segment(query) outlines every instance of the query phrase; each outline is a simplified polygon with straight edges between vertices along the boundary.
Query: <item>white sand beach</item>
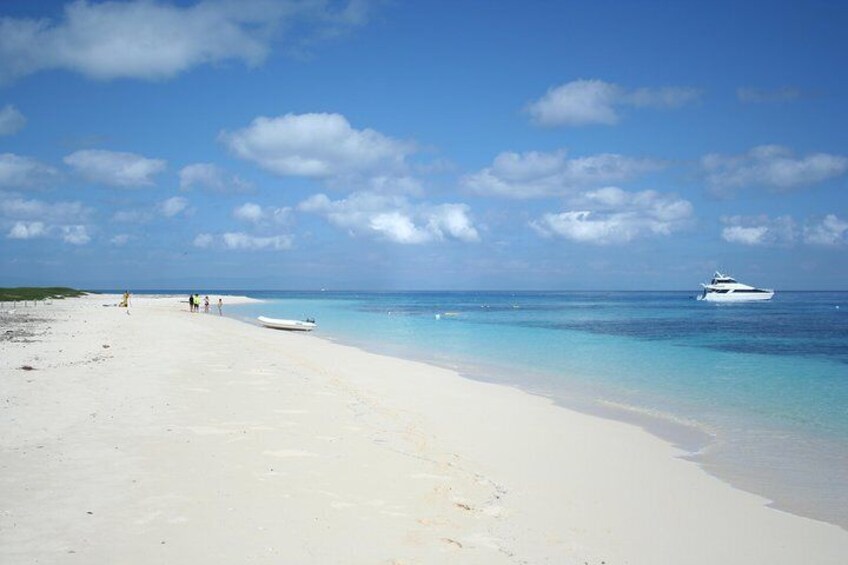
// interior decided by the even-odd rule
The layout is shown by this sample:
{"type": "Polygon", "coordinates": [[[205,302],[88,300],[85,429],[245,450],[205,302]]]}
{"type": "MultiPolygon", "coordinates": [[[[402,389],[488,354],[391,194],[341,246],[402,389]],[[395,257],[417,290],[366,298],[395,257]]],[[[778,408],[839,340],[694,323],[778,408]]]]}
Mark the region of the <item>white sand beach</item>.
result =
{"type": "MultiPolygon", "coordinates": [[[[848,531],[767,507],[768,500],[731,487],[680,456],[684,453],[636,426],[579,413],[512,388],[469,380],[443,368],[373,354],[308,335],[269,330],[217,315],[189,313],[183,297],[134,297],[129,312],[115,306],[118,296],[90,295],[0,314],[0,563],[169,564],[329,564],[547,563],[566,564],[843,564],[848,562],[848,531]]],[[[225,308],[239,299],[225,296],[225,308]]]]}

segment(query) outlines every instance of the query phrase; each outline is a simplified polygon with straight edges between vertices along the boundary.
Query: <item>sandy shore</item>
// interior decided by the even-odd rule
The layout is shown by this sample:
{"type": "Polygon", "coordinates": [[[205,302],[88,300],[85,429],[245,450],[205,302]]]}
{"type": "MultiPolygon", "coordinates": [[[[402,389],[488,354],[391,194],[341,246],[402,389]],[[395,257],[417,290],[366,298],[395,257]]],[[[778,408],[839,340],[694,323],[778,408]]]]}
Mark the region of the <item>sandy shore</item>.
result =
{"type": "Polygon", "coordinates": [[[679,450],[634,426],[577,413],[511,388],[467,380],[446,369],[371,354],[306,335],[271,331],[212,314],[190,314],[180,298],[135,297],[129,314],[114,306],[117,296],[89,296],[0,314],[0,563],[175,563],[341,563],[772,564],[845,564],[848,554],[848,531],[766,507],[767,500],[730,487],[679,456],[679,450]]]}

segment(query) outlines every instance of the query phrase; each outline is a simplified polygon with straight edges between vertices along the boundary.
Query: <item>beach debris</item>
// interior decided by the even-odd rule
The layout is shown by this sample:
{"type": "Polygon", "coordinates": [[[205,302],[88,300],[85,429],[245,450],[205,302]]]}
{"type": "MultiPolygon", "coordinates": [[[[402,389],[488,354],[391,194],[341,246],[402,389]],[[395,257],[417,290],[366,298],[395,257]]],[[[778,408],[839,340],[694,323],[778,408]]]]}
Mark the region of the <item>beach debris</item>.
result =
{"type": "Polygon", "coordinates": [[[455,545],[460,548],[464,547],[463,546],[460,542],[450,538],[442,538],[442,541],[446,542],[446,543],[455,545]]]}
{"type": "Polygon", "coordinates": [[[457,502],[454,505],[462,509],[467,511],[471,511],[473,509],[468,505],[463,503],[457,502]]]}
{"type": "Polygon", "coordinates": [[[29,365],[24,365],[19,368],[22,370],[27,371],[31,371],[36,370],[33,366],[29,365]]]}
{"type": "Polygon", "coordinates": [[[107,349],[111,347],[111,346],[107,344],[105,344],[101,346],[105,349],[107,349]]]}

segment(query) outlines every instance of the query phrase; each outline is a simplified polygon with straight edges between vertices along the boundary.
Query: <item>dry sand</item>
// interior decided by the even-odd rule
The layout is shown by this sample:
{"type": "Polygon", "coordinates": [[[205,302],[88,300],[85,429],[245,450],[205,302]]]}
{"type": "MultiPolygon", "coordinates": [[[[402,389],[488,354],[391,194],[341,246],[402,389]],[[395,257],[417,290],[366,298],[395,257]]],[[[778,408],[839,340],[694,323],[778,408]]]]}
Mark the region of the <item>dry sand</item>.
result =
{"type": "Polygon", "coordinates": [[[512,388],[467,380],[448,370],[372,354],[307,335],[271,331],[213,314],[190,314],[181,297],[135,297],[129,314],[114,306],[117,296],[89,296],[0,314],[0,563],[173,564],[447,563],[662,564],[845,564],[848,560],[848,531],[766,507],[765,499],[730,487],[679,456],[681,451],[636,427],[571,411],[512,388]]]}

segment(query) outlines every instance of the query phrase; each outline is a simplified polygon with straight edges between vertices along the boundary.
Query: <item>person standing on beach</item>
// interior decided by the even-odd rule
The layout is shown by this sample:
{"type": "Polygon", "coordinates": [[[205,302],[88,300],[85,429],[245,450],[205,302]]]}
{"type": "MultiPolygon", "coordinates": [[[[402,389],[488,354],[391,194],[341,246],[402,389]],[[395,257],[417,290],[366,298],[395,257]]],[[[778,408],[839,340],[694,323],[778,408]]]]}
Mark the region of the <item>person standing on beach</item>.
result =
{"type": "Polygon", "coordinates": [[[194,310],[194,299],[193,295],[190,294],[188,299],[189,309],[190,307],[190,312],[193,312],[194,310]]]}
{"type": "Polygon", "coordinates": [[[210,301],[208,295],[204,297],[204,313],[209,313],[210,307],[210,301]]]}
{"type": "Polygon", "coordinates": [[[222,312],[223,302],[221,297],[220,296],[218,300],[217,307],[219,312],[219,316],[222,316],[222,312]]]}
{"type": "Polygon", "coordinates": [[[200,304],[200,299],[199,294],[194,294],[193,297],[194,310],[195,312],[199,312],[200,304]]]}

